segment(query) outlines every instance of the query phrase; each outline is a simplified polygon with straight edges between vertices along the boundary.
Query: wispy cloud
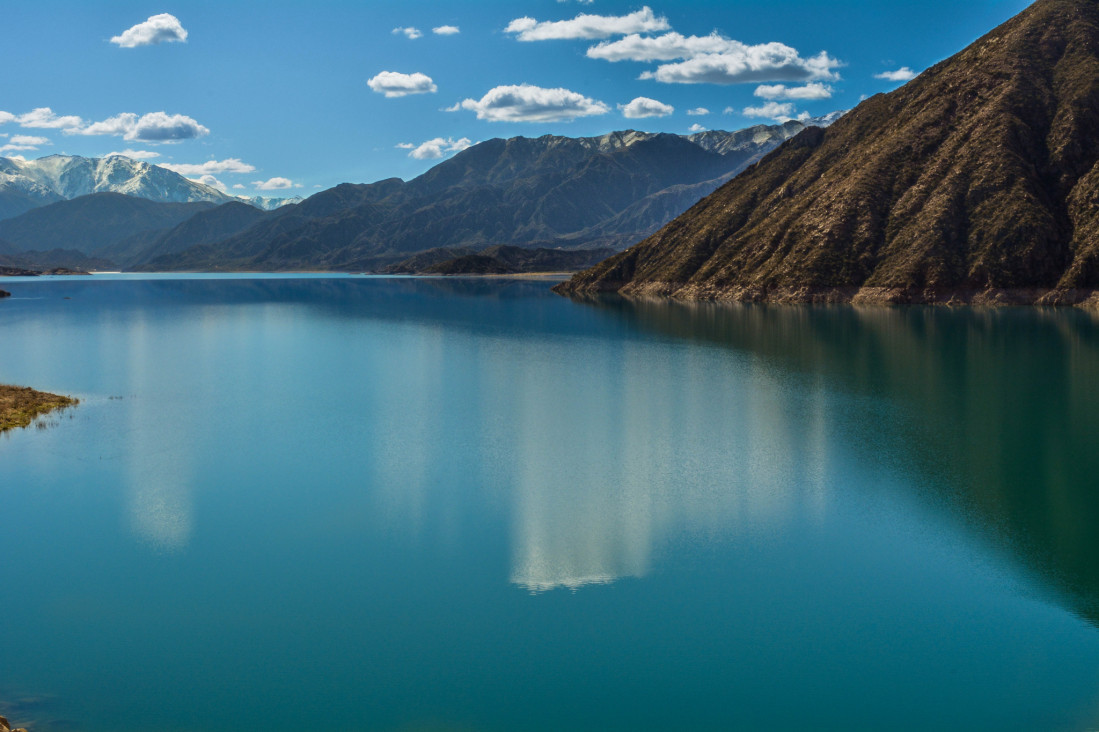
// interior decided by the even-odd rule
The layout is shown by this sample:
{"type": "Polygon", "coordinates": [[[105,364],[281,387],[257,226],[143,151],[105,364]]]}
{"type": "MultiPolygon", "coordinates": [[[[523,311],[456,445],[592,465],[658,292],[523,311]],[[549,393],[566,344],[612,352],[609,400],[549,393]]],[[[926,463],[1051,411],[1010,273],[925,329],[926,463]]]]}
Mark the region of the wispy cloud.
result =
{"type": "Polygon", "coordinates": [[[383,71],[367,81],[368,86],[377,93],[384,93],[385,97],[394,98],[417,94],[432,93],[437,92],[437,87],[430,77],[420,72],[410,74],[388,71],[383,71]]]}
{"type": "Polygon", "coordinates": [[[527,84],[496,87],[488,91],[480,100],[466,99],[448,110],[455,112],[458,108],[476,112],[478,119],[490,121],[531,122],[570,121],[580,117],[605,114],[610,111],[609,105],[564,88],[544,88],[527,84]]]}
{"type": "Polygon", "coordinates": [[[780,123],[784,123],[793,119],[806,120],[810,118],[809,112],[803,112],[795,116],[795,106],[793,102],[782,103],[770,101],[758,107],[746,107],[741,114],[750,118],[768,118],[780,123]]]}
{"type": "Polygon", "coordinates": [[[139,116],[133,113],[123,113],[78,129],[64,130],[68,134],[95,135],[112,135],[121,136],[124,140],[160,143],[169,143],[198,138],[209,134],[209,129],[187,116],[178,114],[170,115],[165,112],[154,112],[139,116]]]}
{"type": "Polygon", "coordinates": [[[874,75],[874,78],[896,82],[906,82],[915,78],[919,73],[906,66],[896,70],[883,72],[874,75]]]}
{"type": "Polygon", "coordinates": [[[179,20],[171,14],[163,13],[150,17],[145,21],[130,28],[119,35],[111,38],[110,42],[124,48],[130,48],[158,44],[164,42],[185,42],[189,33],[183,28],[179,20]]]}
{"type": "Polygon", "coordinates": [[[677,63],[660,65],[655,71],[641,73],[640,79],[651,79],[665,83],[693,84],[704,83],[726,85],[730,84],[773,81],[835,80],[839,76],[832,70],[843,65],[825,52],[809,58],[802,58],[795,49],[780,43],[769,43],[756,46],[746,46],[734,52],[702,55],[677,63]]]}
{"type": "Polygon", "coordinates": [[[257,190],[280,190],[292,188],[294,185],[292,180],[284,177],[273,177],[265,181],[253,181],[252,184],[257,190]]]}
{"type": "Polygon", "coordinates": [[[674,107],[653,99],[645,97],[637,97],[627,104],[618,106],[624,117],[631,119],[668,116],[674,112],[674,107]]]}
{"type": "Polygon", "coordinates": [[[692,116],[704,116],[710,114],[710,110],[706,108],[702,107],[697,107],[687,111],[687,115],[692,116]]]}
{"type": "Polygon", "coordinates": [[[830,86],[817,82],[798,87],[788,87],[782,84],[774,85],[760,85],[754,92],[755,96],[771,100],[821,100],[831,98],[833,91],[830,86]]]}
{"type": "Polygon", "coordinates": [[[55,129],[68,130],[80,127],[83,123],[81,117],[72,115],[59,116],[48,107],[41,107],[22,115],[10,115],[6,113],[0,113],[0,121],[4,120],[6,114],[9,121],[13,121],[25,128],[38,129],[55,129]]]}
{"type": "Polygon", "coordinates": [[[212,160],[197,164],[157,163],[158,166],[186,176],[200,176],[230,173],[239,174],[254,172],[256,170],[255,166],[246,163],[236,158],[230,158],[220,161],[212,160]]]}
{"type": "Polygon", "coordinates": [[[16,151],[33,151],[39,149],[40,146],[52,144],[48,138],[37,136],[17,135],[13,135],[7,144],[0,146],[0,154],[16,151]]]}
{"type": "Polygon", "coordinates": [[[396,35],[403,35],[409,39],[418,39],[424,34],[418,29],[414,27],[396,27],[391,32],[396,35]]]}
{"type": "Polygon", "coordinates": [[[126,149],[122,151],[108,153],[102,157],[121,156],[137,160],[154,159],[159,157],[162,155],[157,152],[141,150],[126,149]]]}
{"type": "Polygon", "coordinates": [[[228,192],[228,187],[214,176],[211,174],[206,174],[196,178],[188,178],[194,182],[202,184],[224,192],[228,192]]]}
{"type": "Polygon", "coordinates": [[[450,138],[445,139],[441,137],[426,141],[418,145],[411,143],[402,143],[397,145],[398,148],[409,150],[409,157],[420,160],[430,160],[442,158],[469,148],[474,143],[468,138],[461,138],[457,140],[450,138]]]}
{"type": "Polygon", "coordinates": [[[460,33],[460,27],[449,25],[443,25],[432,28],[432,32],[437,35],[455,35],[460,33]]]}
{"type": "Polygon", "coordinates": [[[584,39],[593,40],[634,33],[656,32],[670,29],[670,24],[665,17],[655,15],[651,8],[645,6],[641,10],[622,16],[610,16],[582,14],[571,20],[555,21],[539,21],[530,17],[523,17],[512,20],[505,29],[505,33],[516,34],[519,41],[530,41],[584,39]]]}

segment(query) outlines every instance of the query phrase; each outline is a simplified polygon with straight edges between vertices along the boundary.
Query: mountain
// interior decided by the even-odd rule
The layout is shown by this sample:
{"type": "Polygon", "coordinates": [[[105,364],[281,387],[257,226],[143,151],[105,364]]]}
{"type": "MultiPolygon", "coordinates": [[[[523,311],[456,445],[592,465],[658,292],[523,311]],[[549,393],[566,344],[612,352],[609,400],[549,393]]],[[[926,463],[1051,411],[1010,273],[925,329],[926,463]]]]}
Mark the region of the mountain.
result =
{"type": "Polygon", "coordinates": [[[393,274],[504,274],[575,271],[587,267],[614,253],[612,249],[594,249],[566,250],[542,248],[526,248],[502,245],[496,245],[479,251],[445,248],[427,250],[399,263],[383,268],[383,272],[393,274]]]}
{"type": "Polygon", "coordinates": [[[715,132],[692,136],[625,131],[589,138],[559,137],[495,139],[474,145],[409,182],[391,179],[368,185],[345,184],[316,195],[233,237],[156,260],[156,267],[166,269],[241,269],[270,270],[308,268],[358,270],[379,268],[405,259],[412,253],[438,248],[482,249],[495,245],[556,248],[621,247],[646,236],[760,156],[815,122],[792,122],[737,132],[715,132]]]}
{"type": "Polygon", "coordinates": [[[63,200],[69,200],[94,193],[113,192],[165,203],[183,203],[205,201],[219,204],[241,200],[260,209],[269,210],[300,201],[300,198],[235,197],[159,166],[117,155],[100,158],[87,158],[76,156],[53,155],[33,160],[25,160],[17,158],[0,158],[0,219],[11,218],[31,209],[63,200]]]}
{"type": "Polygon", "coordinates": [[[203,201],[184,203],[161,203],[118,193],[95,193],[33,209],[13,218],[0,221],[0,239],[4,240],[18,252],[33,250],[45,251],[57,249],[75,250],[85,255],[98,255],[109,246],[125,238],[145,232],[171,228],[201,212],[215,207],[214,203],[203,201]]]}
{"type": "Polygon", "coordinates": [[[871,97],[827,129],[807,129],[646,240],[558,287],[564,293],[619,291],[625,294],[768,301],[936,302],[946,301],[1072,303],[1087,299],[1099,284],[1099,4],[1091,0],[1038,0],[1027,10],[893,93],[871,97]]]}

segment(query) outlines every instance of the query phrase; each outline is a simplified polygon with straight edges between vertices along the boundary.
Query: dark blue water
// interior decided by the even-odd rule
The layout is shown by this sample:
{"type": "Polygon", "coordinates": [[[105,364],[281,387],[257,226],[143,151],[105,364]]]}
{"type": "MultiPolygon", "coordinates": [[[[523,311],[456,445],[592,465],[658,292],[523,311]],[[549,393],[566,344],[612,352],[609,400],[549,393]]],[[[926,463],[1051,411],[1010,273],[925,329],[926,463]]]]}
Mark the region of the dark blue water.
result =
{"type": "Polygon", "coordinates": [[[0,439],[0,713],[37,731],[413,730],[1090,729],[1099,723],[1099,320],[1087,313],[1036,310],[791,308],[565,300],[538,281],[300,277],[7,280],[16,297],[0,303],[0,380],[80,396],[78,408],[0,439]]]}

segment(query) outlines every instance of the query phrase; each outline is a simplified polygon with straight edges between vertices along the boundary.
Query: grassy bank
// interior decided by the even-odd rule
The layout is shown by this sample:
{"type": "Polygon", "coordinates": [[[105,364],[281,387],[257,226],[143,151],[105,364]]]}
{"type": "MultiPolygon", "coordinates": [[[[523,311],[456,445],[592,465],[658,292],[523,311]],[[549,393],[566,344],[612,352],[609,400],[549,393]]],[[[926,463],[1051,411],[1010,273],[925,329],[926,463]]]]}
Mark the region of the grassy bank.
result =
{"type": "Polygon", "coordinates": [[[78,400],[70,397],[41,392],[30,388],[0,384],[0,433],[12,429],[28,426],[38,417],[54,410],[78,404],[78,400]]]}

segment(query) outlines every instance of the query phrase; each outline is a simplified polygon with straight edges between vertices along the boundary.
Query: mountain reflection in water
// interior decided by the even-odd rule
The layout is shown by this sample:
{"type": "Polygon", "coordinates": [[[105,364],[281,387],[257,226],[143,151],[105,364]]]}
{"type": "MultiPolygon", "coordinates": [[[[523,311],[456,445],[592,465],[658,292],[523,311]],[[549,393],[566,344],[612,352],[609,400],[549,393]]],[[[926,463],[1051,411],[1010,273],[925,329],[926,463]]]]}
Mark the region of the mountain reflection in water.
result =
{"type": "Polygon", "coordinates": [[[862,447],[866,462],[901,465],[921,476],[919,499],[949,511],[986,541],[1007,552],[1059,594],[1088,622],[1099,626],[1099,546],[1094,537],[1099,520],[1099,454],[1095,443],[1099,422],[1099,315],[1084,310],[904,307],[774,307],[717,303],[690,303],[605,297],[584,300],[608,317],[625,320],[648,331],[718,346],[743,355],[768,372],[787,372],[892,405],[877,426],[872,420],[847,421],[848,442],[862,447]]]}

